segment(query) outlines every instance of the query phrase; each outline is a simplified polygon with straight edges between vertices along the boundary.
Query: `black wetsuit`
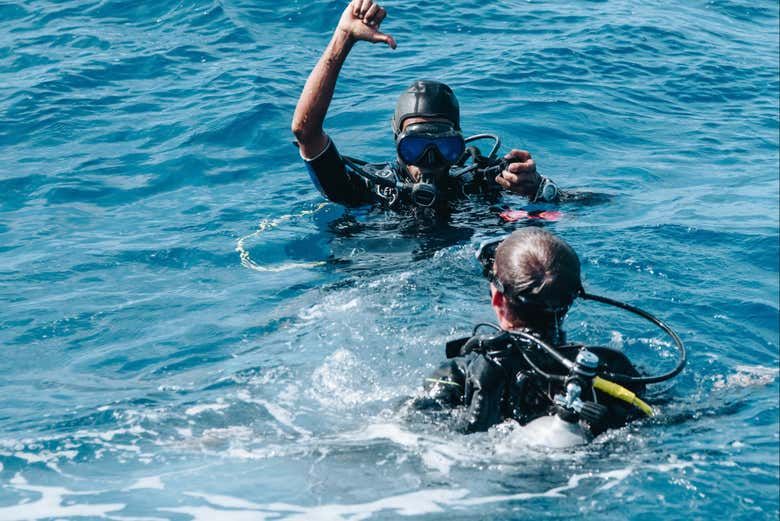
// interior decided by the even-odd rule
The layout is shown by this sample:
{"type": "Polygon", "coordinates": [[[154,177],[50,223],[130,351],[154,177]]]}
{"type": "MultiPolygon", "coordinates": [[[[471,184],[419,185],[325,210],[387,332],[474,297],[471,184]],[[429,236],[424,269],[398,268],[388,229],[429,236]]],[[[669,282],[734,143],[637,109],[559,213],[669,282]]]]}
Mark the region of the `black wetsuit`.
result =
{"type": "MultiPolygon", "coordinates": [[[[508,349],[497,354],[487,355],[474,353],[453,359],[442,365],[426,383],[426,396],[417,399],[415,405],[419,409],[463,407],[457,417],[457,429],[466,432],[483,431],[508,418],[514,419],[523,425],[541,416],[552,414],[555,408],[552,399],[555,395],[564,393],[561,382],[547,380],[534,371],[518,351],[508,349]]],[[[610,428],[617,428],[640,416],[639,411],[633,406],[595,389],[597,402],[607,407],[607,413],[602,423],[588,425],[592,434],[596,435],[610,428]]],[[[634,376],[640,375],[622,352],[604,347],[588,347],[600,360],[601,364],[613,372],[634,376]]],[[[539,349],[529,352],[530,359],[543,371],[555,374],[566,374],[558,362],[554,361],[539,349]]],[[[576,345],[565,345],[557,348],[562,355],[573,360],[582,346],[576,345]]],[[[644,392],[644,385],[625,385],[639,396],[644,392]]],[[[582,398],[593,401],[589,395],[582,398]]]]}
{"type": "MultiPolygon", "coordinates": [[[[323,196],[334,202],[348,206],[378,205],[392,210],[404,210],[414,205],[406,194],[395,189],[377,185],[357,172],[353,162],[342,157],[331,139],[328,144],[324,150],[314,158],[305,160],[306,167],[314,184],[323,196]]],[[[472,195],[481,194],[496,198],[502,189],[493,178],[485,178],[479,175],[465,175],[458,178],[451,176],[447,177],[447,185],[438,187],[441,195],[440,199],[443,204],[472,195]]],[[[398,181],[408,183],[414,182],[407,171],[396,161],[384,163],[365,163],[357,160],[361,168],[376,176],[385,178],[394,182],[398,181]]]]}

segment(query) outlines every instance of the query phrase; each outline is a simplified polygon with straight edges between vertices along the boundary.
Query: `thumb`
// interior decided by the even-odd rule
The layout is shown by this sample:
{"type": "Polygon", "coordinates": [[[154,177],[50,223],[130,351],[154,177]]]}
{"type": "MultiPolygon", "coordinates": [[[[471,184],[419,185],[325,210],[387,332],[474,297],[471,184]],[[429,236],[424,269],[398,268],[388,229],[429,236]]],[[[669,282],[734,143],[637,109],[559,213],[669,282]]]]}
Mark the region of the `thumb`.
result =
{"type": "Polygon", "coordinates": [[[397,48],[396,42],[392,36],[388,34],[382,33],[378,31],[371,36],[371,43],[377,43],[381,42],[385,43],[393,49],[397,48]]]}

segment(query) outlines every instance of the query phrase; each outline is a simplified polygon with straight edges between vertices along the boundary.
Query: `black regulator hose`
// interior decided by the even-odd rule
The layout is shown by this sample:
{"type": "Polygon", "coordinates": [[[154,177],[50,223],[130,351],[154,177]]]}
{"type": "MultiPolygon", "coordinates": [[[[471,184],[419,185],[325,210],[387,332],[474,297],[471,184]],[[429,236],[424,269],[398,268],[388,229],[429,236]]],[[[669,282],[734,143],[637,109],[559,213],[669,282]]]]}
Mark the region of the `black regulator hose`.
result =
{"type": "MultiPolygon", "coordinates": [[[[687,353],[683,343],[675,331],[662,321],[650,313],[629,304],[605,297],[586,293],[584,291],[578,296],[584,300],[590,300],[619,308],[637,315],[654,324],[671,337],[678,351],[679,357],[677,364],[671,371],[659,375],[647,376],[635,376],[607,371],[598,372],[609,380],[622,384],[639,384],[643,385],[659,383],[669,380],[679,374],[687,364],[687,353]]],[[[575,364],[561,354],[554,348],[537,337],[522,330],[513,330],[508,332],[514,336],[519,337],[542,348],[548,355],[567,369],[571,371],[575,364]]],[[[524,359],[542,376],[549,379],[562,379],[557,375],[552,375],[540,370],[523,351],[524,359]]],[[[483,323],[477,325],[473,330],[475,335],[477,328],[487,326],[502,331],[498,325],[483,323]]],[[[597,346],[583,345],[584,349],[597,346]]]]}
{"type": "Polygon", "coordinates": [[[556,380],[561,382],[565,382],[567,376],[563,375],[558,375],[545,372],[534,363],[525,351],[521,351],[522,357],[529,365],[532,369],[548,380],[556,380]]]}
{"type": "Polygon", "coordinates": [[[665,323],[651,314],[635,306],[605,297],[582,292],[579,297],[587,300],[591,300],[623,309],[639,316],[651,322],[661,329],[671,337],[679,353],[679,359],[675,368],[669,372],[656,376],[642,377],[638,377],[617,373],[605,372],[604,376],[618,383],[650,384],[663,382],[672,378],[679,374],[683,369],[687,362],[687,353],[683,343],[675,331],[665,323]]]}
{"type": "Polygon", "coordinates": [[[501,141],[500,137],[494,134],[484,133],[467,137],[464,141],[466,144],[471,142],[483,139],[491,139],[495,142],[490,152],[487,157],[490,159],[494,159],[501,145],[501,141]]]}
{"type": "Polygon", "coordinates": [[[519,330],[513,330],[511,333],[539,346],[544,350],[554,359],[566,368],[566,369],[571,370],[575,363],[561,355],[557,350],[537,337],[525,331],[519,330]]]}
{"type": "Polygon", "coordinates": [[[357,173],[365,179],[380,186],[399,189],[403,188],[403,183],[398,183],[392,180],[378,176],[362,168],[367,162],[346,156],[342,156],[345,162],[357,173]]]}
{"type": "MultiPolygon", "coordinates": [[[[540,346],[549,354],[569,369],[572,364],[569,360],[562,356],[553,348],[538,338],[523,331],[503,331],[498,325],[490,323],[479,323],[474,328],[472,334],[475,339],[477,330],[482,327],[487,327],[511,336],[519,336],[528,340],[540,346]]],[[[565,381],[566,376],[548,373],[535,364],[528,355],[525,350],[520,350],[521,354],[530,367],[544,378],[551,380],[565,381]]]]}

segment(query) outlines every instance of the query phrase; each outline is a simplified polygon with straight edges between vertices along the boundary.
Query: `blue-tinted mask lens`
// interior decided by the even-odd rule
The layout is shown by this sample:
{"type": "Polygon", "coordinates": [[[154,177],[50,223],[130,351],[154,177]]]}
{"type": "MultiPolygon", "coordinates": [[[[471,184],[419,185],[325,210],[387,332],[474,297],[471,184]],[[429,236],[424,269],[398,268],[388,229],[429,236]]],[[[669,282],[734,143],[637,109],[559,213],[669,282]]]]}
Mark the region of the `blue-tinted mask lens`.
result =
{"type": "Polygon", "coordinates": [[[408,135],[403,137],[398,144],[398,151],[399,155],[404,162],[410,164],[414,164],[423,154],[431,146],[437,148],[442,157],[450,163],[454,163],[464,151],[465,147],[463,138],[459,135],[453,136],[436,137],[408,135]]]}
{"type": "Polygon", "coordinates": [[[450,136],[446,137],[438,138],[435,141],[437,147],[442,155],[448,162],[453,163],[459,158],[464,151],[465,147],[464,141],[461,136],[450,136]]]}
{"type": "Polygon", "coordinates": [[[431,143],[430,138],[419,136],[407,136],[402,138],[398,145],[398,151],[399,155],[404,162],[410,164],[414,163],[423,153],[431,143]]]}

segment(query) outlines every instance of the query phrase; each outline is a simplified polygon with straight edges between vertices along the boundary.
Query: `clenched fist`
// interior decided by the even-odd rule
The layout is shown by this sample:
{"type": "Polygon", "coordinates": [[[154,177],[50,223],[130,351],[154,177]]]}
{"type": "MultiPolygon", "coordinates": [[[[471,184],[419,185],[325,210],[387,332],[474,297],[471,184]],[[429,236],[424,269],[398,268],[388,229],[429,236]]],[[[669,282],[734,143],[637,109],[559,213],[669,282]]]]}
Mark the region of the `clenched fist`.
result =
{"type": "Polygon", "coordinates": [[[536,165],[530,154],[526,151],[514,149],[505,156],[505,159],[515,160],[515,162],[510,163],[505,170],[495,178],[495,181],[504,188],[518,194],[528,197],[533,197],[536,193],[541,181],[541,177],[536,170],[536,165]]]}

